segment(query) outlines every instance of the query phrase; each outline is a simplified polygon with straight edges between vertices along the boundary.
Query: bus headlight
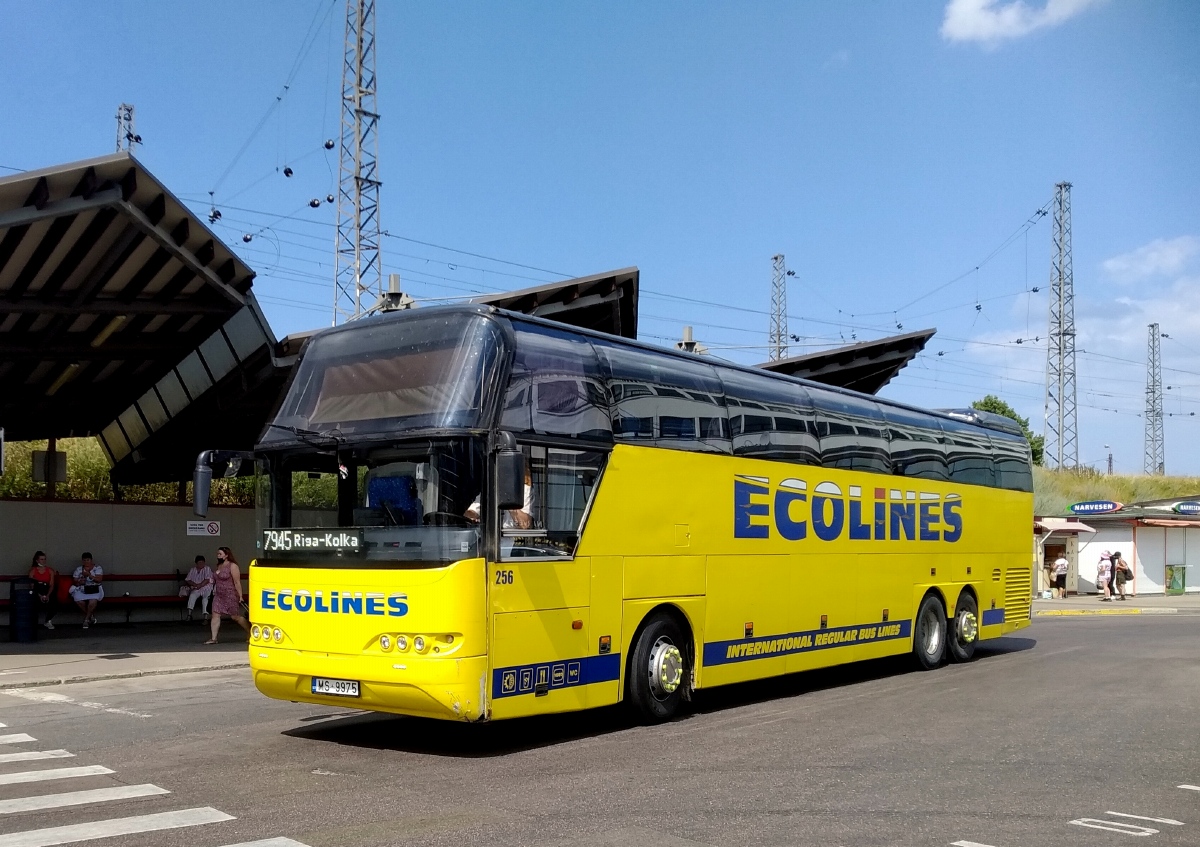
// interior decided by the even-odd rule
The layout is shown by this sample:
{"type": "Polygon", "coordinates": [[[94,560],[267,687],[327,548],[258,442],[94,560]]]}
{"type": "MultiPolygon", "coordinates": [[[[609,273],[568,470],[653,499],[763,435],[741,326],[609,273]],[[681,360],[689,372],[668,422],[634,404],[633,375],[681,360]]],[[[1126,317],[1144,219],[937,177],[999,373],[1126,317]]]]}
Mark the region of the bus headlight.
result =
{"type": "Polygon", "coordinates": [[[403,635],[399,635],[396,639],[396,647],[398,651],[406,651],[408,648],[408,641],[407,637],[403,635]]]}
{"type": "Polygon", "coordinates": [[[389,651],[391,648],[391,638],[387,635],[382,635],[379,640],[380,648],[384,651],[389,651]]]}
{"type": "MultiPolygon", "coordinates": [[[[283,633],[279,628],[275,628],[272,634],[275,642],[281,642],[283,637],[283,633]]],[[[265,638],[265,631],[264,636],[265,638]]]]}
{"type": "Polygon", "coordinates": [[[260,638],[262,631],[259,625],[253,625],[251,631],[252,638],[256,640],[260,638]]]}
{"type": "Polygon", "coordinates": [[[423,636],[418,635],[414,639],[413,643],[414,649],[418,652],[424,652],[426,645],[426,641],[423,636]]]}

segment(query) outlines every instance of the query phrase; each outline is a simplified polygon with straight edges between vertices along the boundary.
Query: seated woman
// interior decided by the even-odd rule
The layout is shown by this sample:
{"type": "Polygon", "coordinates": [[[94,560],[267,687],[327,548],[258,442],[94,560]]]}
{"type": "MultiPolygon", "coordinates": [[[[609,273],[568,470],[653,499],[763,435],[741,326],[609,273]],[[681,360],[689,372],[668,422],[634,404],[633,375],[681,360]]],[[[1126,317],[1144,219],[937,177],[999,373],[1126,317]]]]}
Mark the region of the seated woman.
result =
{"type": "Polygon", "coordinates": [[[34,555],[31,567],[28,576],[36,581],[36,587],[39,605],[45,614],[44,627],[49,630],[54,630],[53,620],[58,608],[56,585],[57,573],[47,565],[47,557],[43,551],[38,550],[34,555]]]}
{"type": "Polygon", "coordinates": [[[209,620],[208,603],[213,591],[214,581],[214,576],[203,555],[196,555],[194,565],[189,571],[184,581],[184,585],[181,589],[180,596],[187,598],[187,620],[192,620],[194,607],[198,600],[205,621],[209,620]]]}
{"type": "Polygon", "coordinates": [[[73,584],[69,594],[84,615],[83,629],[88,629],[90,624],[95,623],[95,609],[104,596],[102,585],[103,579],[103,569],[95,564],[91,552],[84,552],[81,557],[81,566],[76,568],[73,574],[73,584]]]}

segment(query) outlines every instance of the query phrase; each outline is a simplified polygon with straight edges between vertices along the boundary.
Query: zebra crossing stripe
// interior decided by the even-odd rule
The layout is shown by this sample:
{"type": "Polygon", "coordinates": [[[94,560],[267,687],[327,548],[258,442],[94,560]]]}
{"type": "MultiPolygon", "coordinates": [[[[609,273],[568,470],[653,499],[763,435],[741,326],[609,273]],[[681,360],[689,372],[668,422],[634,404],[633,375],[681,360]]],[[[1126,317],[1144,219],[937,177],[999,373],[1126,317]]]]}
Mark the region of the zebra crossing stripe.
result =
{"type": "Polygon", "coordinates": [[[236,844],[222,846],[224,847],[309,847],[302,843],[286,837],[276,837],[267,839],[249,842],[243,842],[236,844]]]}
{"type": "Polygon", "coordinates": [[[1200,791],[1200,786],[1188,784],[1184,784],[1177,786],[1180,789],[1196,791],[1200,791]]]}
{"type": "Polygon", "coordinates": [[[49,759],[74,757],[74,754],[62,749],[42,751],[26,751],[15,753],[0,753],[0,764],[18,762],[35,761],[49,759]]]}
{"type": "Polygon", "coordinates": [[[38,740],[27,734],[22,733],[18,734],[14,734],[0,735],[0,744],[10,744],[32,742],[38,740]]]}
{"type": "Polygon", "coordinates": [[[141,833],[194,826],[231,820],[236,818],[211,807],[201,807],[189,809],[23,831],[0,835],[0,847],[45,847],[141,833]]]}
{"type": "Polygon", "coordinates": [[[5,774],[0,774],[0,785],[20,784],[78,777],[110,774],[115,772],[103,766],[94,765],[90,766],[55,768],[33,771],[28,771],[5,774]]]}
{"type": "Polygon", "coordinates": [[[0,814],[9,814],[128,799],[140,797],[168,794],[167,790],[151,784],[137,784],[27,797],[5,800],[0,800],[0,814]]]}

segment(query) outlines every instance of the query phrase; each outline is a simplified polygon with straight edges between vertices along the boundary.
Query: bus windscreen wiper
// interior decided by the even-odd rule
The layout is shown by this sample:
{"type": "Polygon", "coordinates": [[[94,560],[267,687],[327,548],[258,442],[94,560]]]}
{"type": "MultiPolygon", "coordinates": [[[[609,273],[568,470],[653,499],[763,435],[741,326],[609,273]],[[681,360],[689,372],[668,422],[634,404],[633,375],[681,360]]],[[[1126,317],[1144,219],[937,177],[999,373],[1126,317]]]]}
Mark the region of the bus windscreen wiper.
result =
{"type": "Polygon", "coordinates": [[[330,441],[338,447],[345,443],[345,439],[338,430],[317,431],[288,425],[269,423],[267,427],[279,429],[295,434],[306,443],[318,447],[323,446],[320,441],[330,441]]]}

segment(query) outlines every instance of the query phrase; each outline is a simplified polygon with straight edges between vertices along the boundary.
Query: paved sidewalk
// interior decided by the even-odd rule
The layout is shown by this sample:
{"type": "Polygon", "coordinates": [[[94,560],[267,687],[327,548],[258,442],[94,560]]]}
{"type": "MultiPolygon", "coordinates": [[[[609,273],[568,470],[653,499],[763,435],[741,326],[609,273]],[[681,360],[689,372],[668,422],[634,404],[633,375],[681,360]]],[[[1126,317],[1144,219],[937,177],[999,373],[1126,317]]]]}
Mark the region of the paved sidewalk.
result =
{"type": "Polygon", "coordinates": [[[52,685],[87,681],[244,667],[249,666],[246,634],[230,620],[222,623],[219,645],[203,645],[209,636],[207,624],[196,622],[100,624],[83,631],[78,623],[62,623],[52,632],[39,627],[39,641],[30,645],[6,641],[8,627],[0,628],[0,689],[52,685]]]}
{"type": "Polygon", "coordinates": [[[1200,615],[1200,592],[1177,596],[1152,595],[1130,596],[1126,601],[1114,600],[1106,603],[1096,594],[1075,595],[1059,600],[1049,600],[1035,599],[1033,605],[1033,616],[1130,615],[1151,615],[1160,614],[1200,615]]]}

